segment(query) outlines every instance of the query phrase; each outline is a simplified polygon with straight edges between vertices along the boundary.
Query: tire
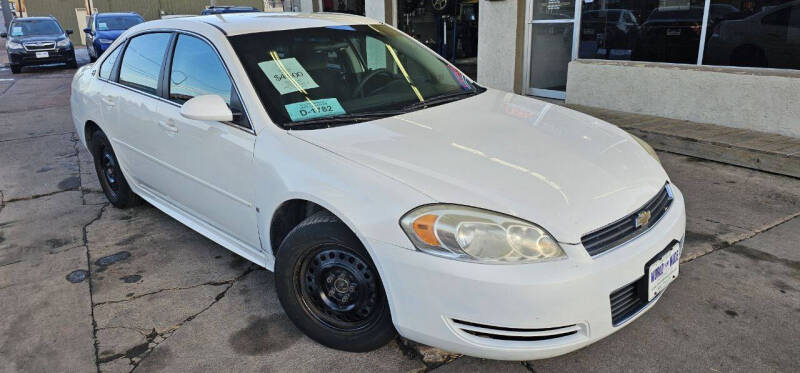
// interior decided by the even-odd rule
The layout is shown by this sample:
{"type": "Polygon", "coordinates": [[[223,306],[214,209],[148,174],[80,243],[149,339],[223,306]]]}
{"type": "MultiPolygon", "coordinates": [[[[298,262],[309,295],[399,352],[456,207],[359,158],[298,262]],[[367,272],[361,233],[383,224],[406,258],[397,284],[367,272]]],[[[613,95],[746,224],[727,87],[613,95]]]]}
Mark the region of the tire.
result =
{"type": "Polygon", "coordinates": [[[378,272],[360,241],[340,220],[327,211],[321,211],[307,218],[291,231],[280,245],[275,264],[275,278],[278,297],[288,316],[297,327],[316,342],[331,348],[354,352],[366,352],[382,347],[398,335],[392,323],[389,307],[378,272]]]}
{"type": "Polygon", "coordinates": [[[730,60],[732,66],[749,67],[768,67],[768,62],[764,52],[762,49],[752,45],[745,45],[736,48],[732,53],[730,60]]]}
{"type": "Polygon", "coordinates": [[[11,65],[10,68],[12,72],[12,74],[16,74],[21,73],[22,67],[21,65],[11,65]]]}
{"type": "Polygon", "coordinates": [[[131,190],[119,166],[119,163],[109,141],[103,131],[97,130],[92,135],[89,143],[95,166],[95,169],[104,193],[111,204],[118,208],[125,208],[138,205],[141,201],[137,195],[131,190]]]}
{"type": "Polygon", "coordinates": [[[77,68],[78,66],[75,54],[73,53],[71,60],[68,61],[67,64],[66,63],[67,68],[77,68]]]}
{"type": "Polygon", "coordinates": [[[448,14],[453,15],[454,3],[458,0],[429,0],[430,2],[431,9],[435,15],[443,15],[448,14]]]}

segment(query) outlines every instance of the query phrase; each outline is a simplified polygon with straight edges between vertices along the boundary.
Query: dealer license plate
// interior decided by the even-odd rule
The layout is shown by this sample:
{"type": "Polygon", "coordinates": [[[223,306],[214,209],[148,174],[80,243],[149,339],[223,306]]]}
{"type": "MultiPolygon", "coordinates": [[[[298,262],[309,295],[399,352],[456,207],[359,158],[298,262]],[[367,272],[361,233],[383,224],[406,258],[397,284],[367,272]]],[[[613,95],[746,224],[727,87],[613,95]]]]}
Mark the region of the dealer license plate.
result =
{"type": "Polygon", "coordinates": [[[47,58],[49,57],[49,53],[45,51],[43,52],[36,52],[36,58],[47,58]]]}
{"type": "Polygon", "coordinates": [[[679,270],[680,248],[680,244],[676,243],[671,249],[656,260],[648,268],[648,302],[659,294],[678,276],[679,270]]]}
{"type": "Polygon", "coordinates": [[[681,29],[667,29],[666,31],[666,35],[669,36],[677,36],[681,35],[681,29]]]}

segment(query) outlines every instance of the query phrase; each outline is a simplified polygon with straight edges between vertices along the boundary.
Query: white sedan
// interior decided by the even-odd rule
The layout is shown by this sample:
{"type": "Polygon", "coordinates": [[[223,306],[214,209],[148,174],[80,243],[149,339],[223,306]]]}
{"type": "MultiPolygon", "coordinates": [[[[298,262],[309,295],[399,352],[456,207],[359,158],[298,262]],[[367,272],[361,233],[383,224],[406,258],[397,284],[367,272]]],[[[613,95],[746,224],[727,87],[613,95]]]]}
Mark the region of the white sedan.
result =
{"type": "Polygon", "coordinates": [[[328,347],[364,352],[381,346],[398,334],[419,342],[478,357],[515,360],[545,358],[572,351],[614,333],[653,305],[677,274],[685,229],[684,201],[650,147],[615,126],[574,111],[526,97],[482,87],[421,44],[396,29],[367,18],[346,15],[253,13],[163,20],[142,23],[125,32],[96,63],[81,68],[73,79],[71,101],[73,120],[82,143],[91,151],[102,187],[111,204],[122,209],[143,199],[224,247],[275,273],[277,292],[285,311],[300,330],[328,347]]]}

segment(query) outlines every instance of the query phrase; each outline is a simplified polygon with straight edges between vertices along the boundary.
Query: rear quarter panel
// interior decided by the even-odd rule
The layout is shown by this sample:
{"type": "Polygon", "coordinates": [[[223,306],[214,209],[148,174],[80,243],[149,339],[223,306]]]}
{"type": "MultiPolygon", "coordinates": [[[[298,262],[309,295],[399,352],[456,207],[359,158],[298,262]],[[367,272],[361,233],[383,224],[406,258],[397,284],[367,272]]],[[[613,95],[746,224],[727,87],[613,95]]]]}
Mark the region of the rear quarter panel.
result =
{"type": "Polygon", "coordinates": [[[95,76],[96,72],[96,64],[88,64],[79,68],[73,78],[71,86],[70,103],[72,117],[77,134],[81,142],[87,147],[85,135],[85,126],[88,121],[92,121],[102,126],[102,113],[98,98],[99,93],[95,76]]]}

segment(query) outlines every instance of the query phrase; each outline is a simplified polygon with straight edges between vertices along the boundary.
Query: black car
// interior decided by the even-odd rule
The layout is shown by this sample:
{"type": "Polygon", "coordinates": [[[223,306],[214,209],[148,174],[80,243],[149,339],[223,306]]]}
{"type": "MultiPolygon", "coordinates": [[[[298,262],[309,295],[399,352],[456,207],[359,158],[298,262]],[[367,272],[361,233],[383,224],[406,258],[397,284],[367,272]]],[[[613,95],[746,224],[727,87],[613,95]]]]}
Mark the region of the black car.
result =
{"type": "Polygon", "coordinates": [[[249,6],[210,6],[202,11],[201,15],[223,14],[226,13],[239,13],[256,12],[260,12],[260,10],[256,8],[249,6]]]}
{"type": "Polygon", "coordinates": [[[72,68],[77,67],[74,47],[68,36],[72,34],[72,30],[64,30],[56,19],[52,17],[28,17],[13,19],[8,27],[9,33],[1,33],[0,37],[7,38],[6,46],[10,62],[10,67],[13,73],[19,73],[24,66],[63,63],[72,68]]]}

